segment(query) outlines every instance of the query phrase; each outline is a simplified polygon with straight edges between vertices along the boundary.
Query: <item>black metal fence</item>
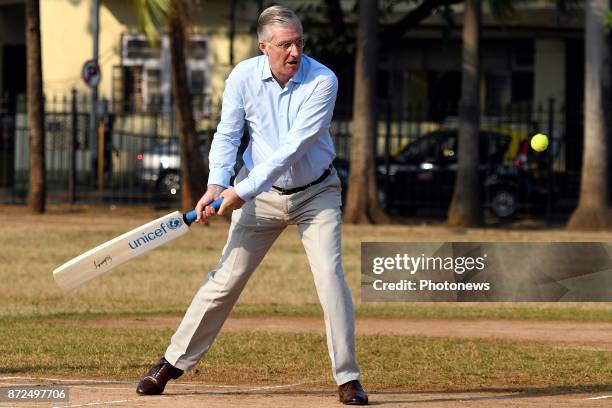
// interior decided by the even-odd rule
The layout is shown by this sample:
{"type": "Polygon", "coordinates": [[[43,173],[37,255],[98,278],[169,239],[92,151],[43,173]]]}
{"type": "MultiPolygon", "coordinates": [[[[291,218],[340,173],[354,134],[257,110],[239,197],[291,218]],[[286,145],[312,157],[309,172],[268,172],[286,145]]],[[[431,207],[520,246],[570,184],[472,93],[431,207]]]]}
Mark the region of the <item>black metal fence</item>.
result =
{"type": "MultiPolygon", "coordinates": [[[[142,204],[158,206],[177,206],[180,191],[178,138],[173,113],[160,108],[138,113],[113,112],[110,104],[103,104],[98,108],[99,124],[96,134],[90,135],[89,127],[90,103],[88,97],[74,93],[64,97],[46,99],[46,157],[48,200],[57,203],[76,203],[142,204]]],[[[581,115],[551,101],[536,104],[514,104],[495,117],[481,117],[482,131],[503,133],[512,139],[501,164],[506,167],[531,166],[529,170],[548,196],[544,198],[545,215],[549,216],[558,210],[565,214],[575,205],[582,152],[581,115]],[[521,157],[524,141],[537,131],[549,135],[552,145],[544,156],[521,157]],[[562,194],[552,194],[561,188],[568,190],[562,194]],[[526,158],[531,163],[519,163],[526,158]]],[[[375,144],[381,201],[390,212],[409,213],[404,207],[394,206],[389,197],[403,190],[401,181],[389,171],[389,167],[402,151],[417,140],[436,131],[458,129],[457,107],[407,106],[400,109],[382,100],[378,105],[378,136],[375,144]]],[[[0,203],[24,203],[27,191],[28,157],[28,126],[24,101],[20,100],[12,112],[0,106],[0,203]]],[[[350,109],[337,108],[331,130],[335,143],[339,164],[348,166],[352,125],[350,109]]],[[[207,155],[218,118],[217,110],[209,117],[197,117],[202,157],[207,155]]],[[[532,203],[531,197],[519,197],[523,213],[541,214],[535,207],[542,207],[542,203],[532,203]]],[[[446,210],[448,197],[429,193],[440,209],[446,210]]],[[[438,193],[442,188],[434,182],[425,188],[438,193]]],[[[426,210],[437,205],[422,204],[426,210]]],[[[411,197],[404,197],[406,201],[416,201],[411,197]]]]}
{"type": "MultiPolygon", "coordinates": [[[[515,206],[510,215],[523,215],[550,218],[566,218],[577,205],[582,159],[582,112],[566,107],[550,99],[539,103],[518,103],[507,106],[498,116],[481,116],[481,175],[483,204],[499,216],[511,206],[515,206]],[[536,132],[548,135],[551,144],[545,152],[537,153],[529,148],[529,140],[536,132]],[[493,144],[482,144],[485,137],[504,137],[508,142],[499,158],[490,156],[493,144]]],[[[400,215],[445,215],[451,200],[457,167],[457,136],[459,125],[456,106],[409,106],[399,109],[387,101],[378,101],[377,137],[375,148],[380,203],[388,212],[400,215]],[[418,142],[441,133],[445,136],[437,140],[437,149],[420,158],[406,159],[417,150],[418,142]]],[[[352,124],[349,110],[337,110],[332,128],[340,166],[345,166],[344,172],[348,172],[352,124]]]]}
{"type": "MultiPolygon", "coordinates": [[[[179,204],[179,164],[178,135],[173,112],[162,109],[152,109],[135,113],[113,112],[105,101],[99,103],[97,117],[98,125],[93,135],[90,130],[90,113],[91,101],[87,96],[75,93],[59,98],[48,98],[45,102],[45,149],[47,193],[48,201],[52,203],[77,203],[146,204],[157,206],[173,206],[179,204]]],[[[24,100],[20,99],[12,111],[0,108],[0,203],[23,203],[27,194],[29,146],[27,116],[24,100]]],[[[211,118],[197,117],[202,155],[205,156],[211,142],[213,131],[211,118]]]]}

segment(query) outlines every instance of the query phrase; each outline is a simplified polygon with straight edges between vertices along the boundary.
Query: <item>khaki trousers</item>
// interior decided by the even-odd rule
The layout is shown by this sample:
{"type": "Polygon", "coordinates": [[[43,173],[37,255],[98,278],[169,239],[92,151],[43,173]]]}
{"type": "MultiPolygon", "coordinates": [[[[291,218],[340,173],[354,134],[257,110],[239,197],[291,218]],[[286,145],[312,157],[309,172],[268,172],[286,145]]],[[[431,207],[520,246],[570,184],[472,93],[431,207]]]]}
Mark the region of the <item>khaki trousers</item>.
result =
{"type": "MultiPolygon", "coordinates": [[[[338,384],[359,379],[359,369],[355,357],[354,320],[354,308],[341,264],[341,212],[340,181],[335,170],[325,180],[300,192],[289,195],[280,195],[272,189],[247,202],[241,209],[234,211],[227,241],[216,269],[210,272],[196,293],[165,354],[165,358],[174,366],[183,370],[190,370],[195,366],[212,344],[250,277],[276,239],[287,225],[297,225],[313,274],[315,285],[324,314],[328,349],[334,378],[338,384]]],[[[244,169],[238,174],[237,181],[247,176],[244,169]]]]}

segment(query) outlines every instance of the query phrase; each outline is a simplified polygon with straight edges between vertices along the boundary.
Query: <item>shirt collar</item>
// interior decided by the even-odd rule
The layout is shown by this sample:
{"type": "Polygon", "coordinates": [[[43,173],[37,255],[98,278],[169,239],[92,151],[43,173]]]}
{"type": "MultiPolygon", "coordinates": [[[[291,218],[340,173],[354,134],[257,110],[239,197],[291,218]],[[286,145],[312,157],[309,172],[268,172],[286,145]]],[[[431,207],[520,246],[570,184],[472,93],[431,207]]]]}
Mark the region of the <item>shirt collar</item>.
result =
{"type": "MultiPolygon", "coordinates": [[[[306,70],[305,64],[308,64],[307,58],[303,53],[302,55],[299,70],[289,81],[290,82],[300,83],[303,82],[306,70]]],[[[264,59],[264,63],[261,80],[264,81],[273,78],[272,73],[270,68],[268,56],[262,55],[264,59]]]]}
{"type": "Polygon", "coordinates": [[[262,81],[264,81],[273,78],[269,63],[269,60],[267,55],[261,55],[264,60],[264,64],[262,74],[262,81]]]}

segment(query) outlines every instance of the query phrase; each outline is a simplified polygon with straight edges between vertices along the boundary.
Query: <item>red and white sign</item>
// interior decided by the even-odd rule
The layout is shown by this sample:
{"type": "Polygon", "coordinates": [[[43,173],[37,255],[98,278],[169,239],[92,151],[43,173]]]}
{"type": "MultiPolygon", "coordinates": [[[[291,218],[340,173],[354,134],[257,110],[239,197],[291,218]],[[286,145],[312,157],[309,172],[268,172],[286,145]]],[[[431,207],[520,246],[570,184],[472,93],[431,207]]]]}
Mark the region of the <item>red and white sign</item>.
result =
{"type": "Polygon", "coordinates": [[[97,61],[92,59],[85,62],[82,69],[82,78],[87,85],[92,88],[97,87],[100,82],[101,78],[101,72],[100,67],[97,62],[97,61]]]}

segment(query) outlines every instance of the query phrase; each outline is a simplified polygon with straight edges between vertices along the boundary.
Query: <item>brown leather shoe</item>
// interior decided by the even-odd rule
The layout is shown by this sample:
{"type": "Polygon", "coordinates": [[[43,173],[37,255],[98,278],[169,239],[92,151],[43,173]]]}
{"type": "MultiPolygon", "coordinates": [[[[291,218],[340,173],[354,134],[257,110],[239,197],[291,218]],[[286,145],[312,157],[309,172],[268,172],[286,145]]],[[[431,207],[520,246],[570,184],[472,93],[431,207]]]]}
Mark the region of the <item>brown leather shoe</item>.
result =
{"type": "Polygon", "coordinates": [[[340,402],[347,405],[368,405],[368,397],[358,380],[354,380],[343,384],[338,387],[339,397],[340,402]]]}
{"type": "Polygon", "coordinates": [[[138,394],[145,395],[157,395],[163,393],[166,383],[171,379],[178,379],[183,373],[183,371],[171,365],[166,359],[162,357],[157,364],[152,367],[145,375],[138,384],[136,391],[138,394]]]}

